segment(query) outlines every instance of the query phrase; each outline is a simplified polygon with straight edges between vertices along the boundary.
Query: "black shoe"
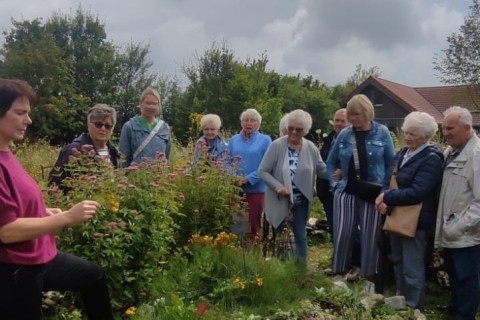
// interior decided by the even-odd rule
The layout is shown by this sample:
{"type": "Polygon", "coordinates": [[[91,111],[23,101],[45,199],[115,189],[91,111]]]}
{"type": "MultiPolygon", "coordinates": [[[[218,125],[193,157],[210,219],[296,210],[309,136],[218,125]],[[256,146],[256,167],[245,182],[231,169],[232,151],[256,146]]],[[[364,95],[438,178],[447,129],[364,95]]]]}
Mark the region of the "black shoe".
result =
{"type": "Polygon", "coordinates": [[[436,307],[438,310],[441,310],[448,313],[452,314],[454,313],[454,309],[453,305],[449,304],[445,305],[441,305],[440,304],[436,305],[436,307]]]}

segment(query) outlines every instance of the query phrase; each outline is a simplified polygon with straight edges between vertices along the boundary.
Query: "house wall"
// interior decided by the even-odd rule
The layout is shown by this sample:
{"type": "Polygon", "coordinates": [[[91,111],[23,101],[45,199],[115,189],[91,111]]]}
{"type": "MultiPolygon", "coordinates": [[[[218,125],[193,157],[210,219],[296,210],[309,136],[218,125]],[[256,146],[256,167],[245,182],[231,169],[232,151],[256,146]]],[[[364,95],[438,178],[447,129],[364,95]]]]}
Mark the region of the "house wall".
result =
{"type": "Polygon", "coordinates": [[[387,96],[377,89],[370,86],[361,91],[362,93],[369,97],[373,104],[375,109],[375,120],[382,124],[386,125],[390,130],[396,133],[400,133],[404,119],[409,112],[387,96]]]}

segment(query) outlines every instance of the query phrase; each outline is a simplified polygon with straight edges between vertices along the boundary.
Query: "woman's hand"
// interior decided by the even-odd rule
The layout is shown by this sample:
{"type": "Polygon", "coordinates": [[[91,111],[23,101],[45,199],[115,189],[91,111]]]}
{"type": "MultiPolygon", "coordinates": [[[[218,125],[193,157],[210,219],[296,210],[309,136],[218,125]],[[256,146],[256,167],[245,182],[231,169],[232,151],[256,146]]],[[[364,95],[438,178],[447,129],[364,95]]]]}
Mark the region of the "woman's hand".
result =
{"type": "Polygon", "coordinates": [[[96,212],[96,210],[101,206],[98,202],[91,200],[85,200],[75,205],[64,213],[69,216],[72,224],[82,223],[92,218],[96,212]]]}
{"type": "Polygon", "coordinates": [[[384,193],[382,193],[376,198],[375,202],[375,206],[376,210],[382,214],[386,214],[388,210],[388,206],[383,202],[384,193]]]}
{"type": "Polygon", "coordinates": [[[276,189],[277,194],[280,196],[286,196],[290,194],[289,189],[285,186],[283,185],[281,186],[276,189]]]}
{"type": "Polygon", "coordinates": [[[333,181],[340,181],[342,178],[342,171],[340,169],[336,169],[332,175],[333,181]]]}

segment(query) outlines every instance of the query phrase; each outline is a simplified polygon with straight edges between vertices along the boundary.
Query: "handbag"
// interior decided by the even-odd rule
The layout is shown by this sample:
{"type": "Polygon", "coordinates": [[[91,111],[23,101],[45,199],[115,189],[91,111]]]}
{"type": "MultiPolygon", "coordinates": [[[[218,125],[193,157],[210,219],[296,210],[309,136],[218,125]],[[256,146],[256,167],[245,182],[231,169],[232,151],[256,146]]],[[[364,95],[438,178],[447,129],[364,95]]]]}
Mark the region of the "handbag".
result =
{"type": "MultiPolygon", "coordinates": [[[[383,227],[384,231],[402,236],[411,238],[415,237],[417,227],[420,213],[423,203],[418,204],[401,206],[395,206],[391,211],[386,217],[383,227]]],[[[390,189],[398,189],[398,186],[396,178],[398,170],[398,165],[396,165],[392,174],[390,181],[390,189]]]]}
{"type": "Polygon", "coordinates": [[[364,201],[374,203],[376,198],[380,193],[382,189],[382,184],[368,181],[360,179],[360,169],[358,153],[356,142],[356,138],[352,134],[351,139],[353,153],[353,157],[356,174],[356,181],[354,181],[353,186],[354,194],[364,201]]]}

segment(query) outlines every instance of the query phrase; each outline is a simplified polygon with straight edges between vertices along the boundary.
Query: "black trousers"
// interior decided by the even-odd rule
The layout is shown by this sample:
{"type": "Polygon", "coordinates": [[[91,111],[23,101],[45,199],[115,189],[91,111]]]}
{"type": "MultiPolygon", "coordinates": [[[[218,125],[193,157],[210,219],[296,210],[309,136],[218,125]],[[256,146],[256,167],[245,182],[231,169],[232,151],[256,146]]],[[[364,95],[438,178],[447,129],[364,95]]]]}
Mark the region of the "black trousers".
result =
{"type": "Polygon", "coordinates": [[[86,314],[90,320],[113,319],[108,290],[104,271],[100,266],[92,262],[59,251],[55,258],[46,264],[38,265],[26,265],[0,264],[0,309],[2,319],[23,320],[33,320],[40,319],[41,313],[42,291],[62,291],[73,290],[81,293],[86,314]]]}

